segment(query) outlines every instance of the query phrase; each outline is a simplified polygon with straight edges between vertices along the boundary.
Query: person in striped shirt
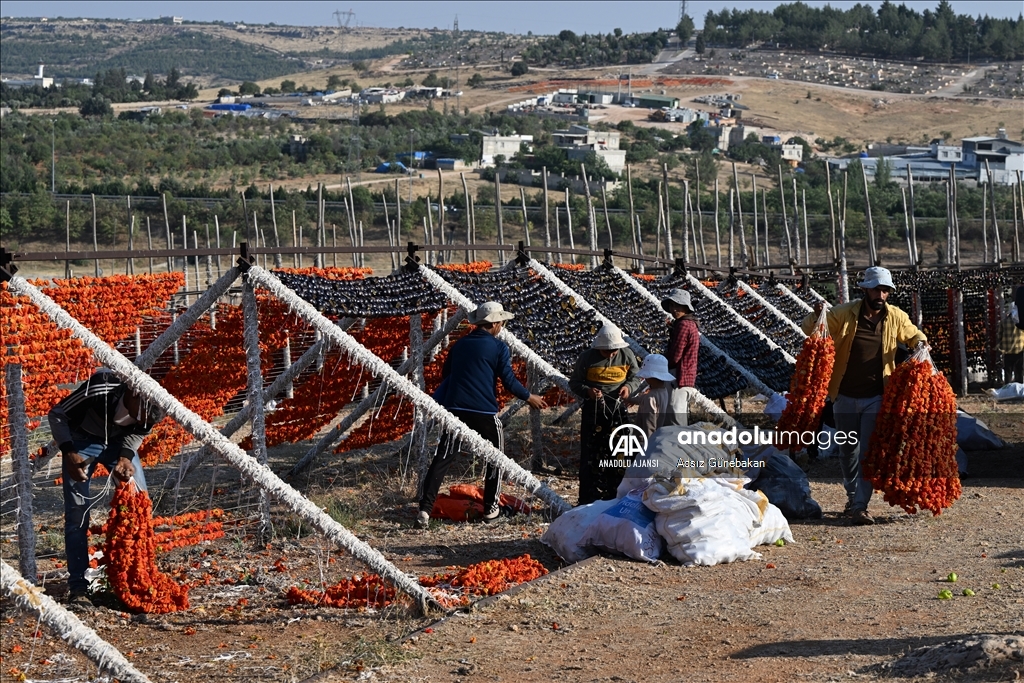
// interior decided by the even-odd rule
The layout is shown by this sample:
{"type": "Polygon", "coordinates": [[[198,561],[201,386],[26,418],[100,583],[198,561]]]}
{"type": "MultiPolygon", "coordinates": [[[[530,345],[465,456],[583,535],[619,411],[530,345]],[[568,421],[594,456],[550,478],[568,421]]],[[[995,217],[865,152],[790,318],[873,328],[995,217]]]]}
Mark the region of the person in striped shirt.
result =
{"type": "Polygon", "coordinates": [[[90,497],[90,480],[98,465],[103,464],[120,483],[133,479],[140,490],[147,490],[146,483],[137,452],[143,440],[162,417],[161,411],[134,392],[110,371],[104,369],[95,373],[49,411],[48,418],[54,440],[59,445],[62,455],[62,470],[65,513],[65,546],[69,575],[69,605],[85,609],[91,606],[85,572],[88,565],[88,546],[89,512],[101,495],[90,497]]]}

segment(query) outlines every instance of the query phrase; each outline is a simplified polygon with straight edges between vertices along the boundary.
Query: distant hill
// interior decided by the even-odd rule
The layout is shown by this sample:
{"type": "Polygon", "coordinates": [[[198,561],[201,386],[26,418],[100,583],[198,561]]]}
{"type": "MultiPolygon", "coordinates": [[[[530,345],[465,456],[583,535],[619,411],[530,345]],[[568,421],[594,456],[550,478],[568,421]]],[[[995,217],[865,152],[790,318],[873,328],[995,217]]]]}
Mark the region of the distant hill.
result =
{"type": "Polygon", "coordinates": [[[146,72],[165,74],[176,66],[185,77],[208,85],[229,82],[262,80],[309,69],[325,67],[340,61],[376,58],[415,51],[445,39],[446,31],[357,28],[346,31],[330,27],[297,27],[186,23],[177,25],[161,22],[131,22],[111,20],[60,19],[56,20],[4,19],[0,24],[0,70],[6,76],[35,73],[38,64],[46,64],[46,75],[57,79],[90,77],[103,70],[122,67],[130,74],[142,75],[146,72]]]}

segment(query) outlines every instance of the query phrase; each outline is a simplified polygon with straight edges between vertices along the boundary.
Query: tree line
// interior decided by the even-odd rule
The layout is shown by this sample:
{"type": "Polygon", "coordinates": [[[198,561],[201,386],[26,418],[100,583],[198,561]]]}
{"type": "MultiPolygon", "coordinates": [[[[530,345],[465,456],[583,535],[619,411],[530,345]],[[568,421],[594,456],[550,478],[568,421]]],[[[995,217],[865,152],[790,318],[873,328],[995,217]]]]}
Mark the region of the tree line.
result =
{"type": "Polygon", "coordinates": [[[892,59],[923,59],[942,62],[997,60],[1018,60],[1024,58],[1024,18],[1006,19],[955,14],[948,0],[941,0],[935,10],[922,12],[885,0],[876,11],[869,5],[859,3],[847,10],[830,7],[811,7],[801,2],[777,5],[773,11],[724,9],[718,13],[710,9],[706,15],[701,42],[709,46],[748,47],[764,44],[772,44],[796,50],[825,51],[892,59]]]}
{"type": "Polygon", "coordinates": [[[544,39],[522,50],[522,58],[529,65],[544,66],[555,64],[568,67],[597,66],[604,65],[650,63],[668,42],[669,34],[663,30],[647,33],[624,34],[621,29],[616,28],[611,34],[578,35],[571,30],[563,30],[556,36],[544,39]]]}

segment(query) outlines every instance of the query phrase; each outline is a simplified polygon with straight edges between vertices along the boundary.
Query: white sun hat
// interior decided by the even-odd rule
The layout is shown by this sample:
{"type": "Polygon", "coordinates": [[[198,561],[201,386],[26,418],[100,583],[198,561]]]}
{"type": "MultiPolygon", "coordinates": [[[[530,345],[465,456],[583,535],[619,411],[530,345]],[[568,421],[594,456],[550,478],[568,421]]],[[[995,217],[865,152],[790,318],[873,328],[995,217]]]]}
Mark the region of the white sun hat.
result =
{"type": "Polygon", "coordinates": [[[637,374],[638,377],[645,379],[656,379],[668,382],[672,382],[676,379],[669,371],[667,358],[660,354],[649,354],[644,359],[641,368],[637,374]]]}
{"type": "Polygon", "coordinates": [[[602,350],[614,350],[628,348],[629,345],[623,338],[621,330],[616,326],[605,324],[599,331],[592,344],[592,348],[602,350]]]}
{"type": "Polygon", "coordinates": [[[505,311],[500,303],[491,301],[482,304],[469,315],[469,323],[476,325],[483,323],[494,323],[506,321],[514,319],[515,315],[513,313],[505,311]]]}

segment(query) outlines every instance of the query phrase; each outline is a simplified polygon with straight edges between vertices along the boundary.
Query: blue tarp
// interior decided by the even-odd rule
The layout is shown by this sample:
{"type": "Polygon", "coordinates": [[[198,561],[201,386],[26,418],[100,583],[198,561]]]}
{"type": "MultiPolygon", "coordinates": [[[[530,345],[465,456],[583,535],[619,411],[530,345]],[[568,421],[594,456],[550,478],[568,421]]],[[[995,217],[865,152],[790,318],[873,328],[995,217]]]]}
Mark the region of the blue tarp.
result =
{"type": "Polygon", "coordinates": [[[382,162],[375,170],[376,173],[390,173],[396,168],[397,168],[404,172],[407,171],[407,167],[400,161],[393,162],[382,162]]]}

